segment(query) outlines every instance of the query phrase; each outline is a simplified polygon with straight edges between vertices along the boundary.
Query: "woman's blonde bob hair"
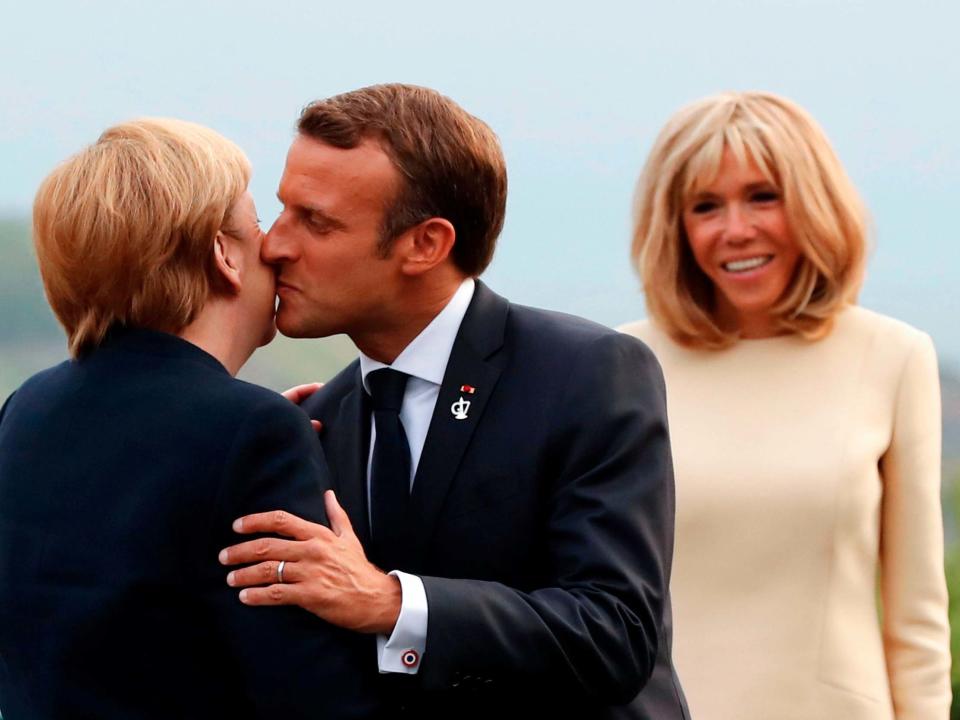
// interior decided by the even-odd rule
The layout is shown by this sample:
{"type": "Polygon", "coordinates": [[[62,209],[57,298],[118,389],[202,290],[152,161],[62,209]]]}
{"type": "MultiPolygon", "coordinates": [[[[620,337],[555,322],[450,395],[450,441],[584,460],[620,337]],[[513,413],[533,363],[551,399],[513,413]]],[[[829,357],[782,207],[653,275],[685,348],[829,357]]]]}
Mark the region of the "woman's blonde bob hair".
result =
{"type": "Polygon", "coordinates": [[[237,146],[209,128],[175,119],[139,119],[107,129],[96,142],[56,168],[41,184],[33,206],[33,235],[40,270],[49,303],[67,332],[70,352],[76,358],[100,344],[111,326],[118,324],[178,333],[193,320],[213,290],[220,290],[212,253],[215,237],[236,200],[246,191],[251,171],[247,158],[237,146]]]}
{"type": "Polygon", "coordinates": [[[782,194],[788,227],[802,254],[797,269],[782,298],[772,310],[779,332],[798,333],[811,341],[828,334],[837,311],[855,300],[862,280],[866,250],[867,218],[862,202],[819,125],[804,109],[784,98],[763,92],[728,92],[709,97],[682,108],[667,122],[650,152],[635,190],[633,235],[631,255],[640,276],[650,316],[677,342],[689,347],[720,349],[737,341],[737,333],[720,327],[714,314],[714,290],[711,282],[695,263],[681,221],[684,207],[695,191],[716,179],[725,149],[729,148],[742,163],[750,157],[782,194]]]}

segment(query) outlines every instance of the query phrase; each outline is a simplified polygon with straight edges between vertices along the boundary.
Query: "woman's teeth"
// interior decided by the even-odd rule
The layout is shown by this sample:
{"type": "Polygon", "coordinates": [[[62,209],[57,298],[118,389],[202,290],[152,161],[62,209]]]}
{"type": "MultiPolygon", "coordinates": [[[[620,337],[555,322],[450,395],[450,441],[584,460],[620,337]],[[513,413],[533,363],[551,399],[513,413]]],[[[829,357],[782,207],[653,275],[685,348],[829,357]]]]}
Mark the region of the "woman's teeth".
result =
{"type": "Polygon", "coordinates": [[[737,273],[749,271],[765,265],[773,259],[773,255],[763,255],[755,257],[740,260],[730,261],[722,264],[723,269],[729,272],[737,273]]]}

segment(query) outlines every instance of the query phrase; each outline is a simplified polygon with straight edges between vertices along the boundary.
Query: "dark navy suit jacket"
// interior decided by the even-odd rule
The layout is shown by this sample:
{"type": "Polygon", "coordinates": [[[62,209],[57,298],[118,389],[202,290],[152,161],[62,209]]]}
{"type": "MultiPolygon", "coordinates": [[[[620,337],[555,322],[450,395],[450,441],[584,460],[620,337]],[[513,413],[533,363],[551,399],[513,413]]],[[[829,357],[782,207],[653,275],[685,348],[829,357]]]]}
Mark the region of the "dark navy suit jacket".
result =
{"type": "MultiPolygon", "coordinates": [[[[527,717],[646,718],[673,720],[688,716],[671,660],[668,586],[673,544],[674,491],[662,374],[651,352],[637,340],[579,318],[513,305],[478,283],[450,356],[412,489],[409,540],[403,570],[422,576],[428,601],[428,636],[418,675],[386,677],[390,706],[419,718],[527,717]],[[454,415],[461,400],[471,403],[464,420],[454,415]]],[[[370,541],[365,482],[370,425],[357,363],[351,364],[303,406],[324,424],[322,439],[338,495],[363,543],[370,541]]]]}
{"type": "Polygon", "coordinates": [[[32,377],[9,399],[0,415],[0,710],[6,720],[42,720],[46,718],[365,718],[374,711],[366,668],[376,660],[361,636],[334,628],[297,607],[248,608],[240,603],[216,558],[220,549],[236,542],[231,520],[246,513],[282,508],[316,521],[325,521],[321,492],[329,481],[321,449],[303,413],[274,392],[233,379],[219,362],[196,346],[171,335],[142,330],[120,330],[83,360],[66,362],[32,377]]]}

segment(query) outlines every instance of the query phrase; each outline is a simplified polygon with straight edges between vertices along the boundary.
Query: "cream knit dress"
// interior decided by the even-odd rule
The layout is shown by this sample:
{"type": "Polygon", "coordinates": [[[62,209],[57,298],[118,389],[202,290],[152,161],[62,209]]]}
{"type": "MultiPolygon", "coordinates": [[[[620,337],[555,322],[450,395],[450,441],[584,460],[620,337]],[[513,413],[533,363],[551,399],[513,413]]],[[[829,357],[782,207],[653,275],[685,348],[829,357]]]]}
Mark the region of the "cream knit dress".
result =
{"type": "Polygon", "coordinates": [[[858,307],[843,310],[831,335],[814,343],[791,336],[742,341],[724,351],[694,351],[680,347],[648,320],[619,328],[645,341],[659,358],[665,374],[677,489],[676,545],[671,588],[674,614],[674,658],[694,720],[946,720],[950,703],[950,663],[940,495],[940,405],[935,352],[929,337],[907,325],[858,307]]]}

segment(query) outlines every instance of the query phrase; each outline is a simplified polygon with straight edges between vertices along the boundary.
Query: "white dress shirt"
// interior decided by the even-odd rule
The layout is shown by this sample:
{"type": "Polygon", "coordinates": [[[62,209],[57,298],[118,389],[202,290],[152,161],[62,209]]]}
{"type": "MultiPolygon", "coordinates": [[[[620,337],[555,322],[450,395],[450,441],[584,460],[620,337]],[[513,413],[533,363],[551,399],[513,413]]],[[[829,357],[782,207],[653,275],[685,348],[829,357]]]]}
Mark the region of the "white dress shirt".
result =
{"type": "MultiPolygon", "coordinates": [[[[410,482],[412,486],[451,351],[462,321],[475,289],[474,279],[468,277],[461,285],[446,306],[389,366],[360,353],[360,365],[364,388],[369,393],[366,376],[375,370],[388,367],[409,375],[399,415],[409,444],[411,456],[410,482]]],[[[425,647],[428,621],[427,599],[421,578],[394,570],[390,574],[395,575],[401,583],[402,597],[401,610],[392,635],[377,635],[379,672],[417,674],[425,647]]],[[[367,467],[367,486],[369,507],[371,462],[376,435],[375,423],[371,421],[370,451],[367,467]]]]}

